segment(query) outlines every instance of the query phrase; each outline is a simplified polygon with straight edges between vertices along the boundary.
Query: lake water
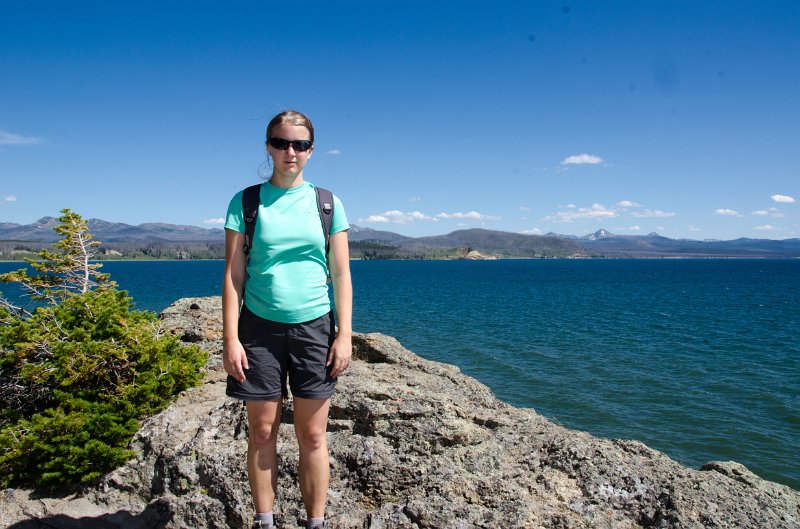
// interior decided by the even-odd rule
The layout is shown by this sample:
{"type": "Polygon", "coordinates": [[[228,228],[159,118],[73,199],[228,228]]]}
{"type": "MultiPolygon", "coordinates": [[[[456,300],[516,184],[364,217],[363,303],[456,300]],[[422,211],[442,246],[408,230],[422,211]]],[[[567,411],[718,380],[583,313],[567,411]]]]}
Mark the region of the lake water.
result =
{"type": "MultiPolygon", "coordinates": [[[[530,407],[563,425],[606,437],[637,439],[694,468],[710,460],[737,460],[761,476],[800,489],[800,345],[800,260],[504,260],[496,261],[352,261],[355,292],[354,326],[357,332],[380,332],[394,336],[406,347],[428,359],[451,363],[490,386],[498,397],[516,406],[530,407]]],[[[103,269],[134,297],[138,308],[160,311],[179,297],[221,294],[222,261],[107,262],[103,269]]],[[[18,268],[20,264],[0,263],[0,272],[18,268]]],[[[5,284],[0,287],[8,295],[13,295],[5,284]]]]}

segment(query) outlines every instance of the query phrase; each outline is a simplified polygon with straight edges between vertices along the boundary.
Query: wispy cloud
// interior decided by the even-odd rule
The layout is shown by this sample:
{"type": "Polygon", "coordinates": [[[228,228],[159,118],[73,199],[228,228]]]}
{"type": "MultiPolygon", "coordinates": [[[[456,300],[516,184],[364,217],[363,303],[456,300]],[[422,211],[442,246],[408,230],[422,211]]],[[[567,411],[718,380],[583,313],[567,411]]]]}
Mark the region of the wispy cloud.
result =
{"type": "Polygon", "coordinates": [[[768,225],[763,225],[757,226],[753,228],[754,230],[765,231],[774,231],[778,230],[778,228],[774,226],[767,224],[768,225]]]}
{"type": "Polygon", "coordinates": [[[639,225],[635,225],[625,228],[624,229],[624,230],[631,231],[641,231],[641,227],[639,225]]]}
{"type": "Polygon", "coordinates": [[[475,211],[463,212],[455,212],[451,213],[443,212],[433,216],[417,211],[409,211],[392,210],[377,214],[371,215],[365,219],[359,219],[360,222],[373,223],[385,223],[408,224],[415,222],[437,222],[441,220],[474,220],[478,221],[499,220],[501,217],[480,213],[475,211]]]}
{"type": "Polygon", "coordinates": [[[613,218],[618,216],[618,212],[612,209],[607,208],[600,204],[594,204],[590,207],[586,208],[576,208],[565,211],[560,211],[542,218],[543,221],[562,222],[566,223],[581,219],[598,219],[613,218]]]}
{"type": "Polygon", "coordinates": [[[771,196],[771,198],[774,202],[781,203],[794,203],[796,202],[795,198],[791,196],[778,194],[775,194],[771,196]]]}
{"type": "Polygon", "coordinates": [[[17,197],[14,195],[4,195],[2,201],[5,202],[15,202],[17,201],[17,197]]]}
{"type": "Polygon", "coordinates": [[[374,223],[389,223],[390,221],[391,220],[387,217],[382,215],[372,215],[364,219],[360,220],[361,222],[374,223]]]}
{"type": "Polygon", "coordinates": [[[337,156],[341,154],[341,150],[337,149],[333,149],[329,150],[324,154],[328,155],[337,156]]]}
{"type": "Polygon", "coordinates": [[[595,155],[587,154],[570,155],[562,161],[560,165],[581,165],[588,164],[592,165],[603,164],[604,160],[600,157],[595,155]]]}
{"type": "MultiPolygon", "coordinates": [[[[570,222],[581,219],[605,219],[619,217],[646,218],[668,218],[677,216],[676,212],[665,211],[658,209],[635,209],[644,207],[640,204],[629,200],[623,200],[618,202],[613,206],[609,207],[596,203],[589,207],[583,207],[579,208],[572,203],[558,206],[562,210],[544,217],[542,221],[561,222],[570,222]]],[[[643,229],[637,225],[633,225],[629,228],[618,228],[635,231],[634,228],[643,229]]]]}
{"type": "Polygon", "coordinates": [[[697,232],[701,231],[701,229],[695,226],[691,225],[689,225],[688,228],[688,230],[693,232],[697,232]]]}
{"type": "Polygon", "coordinates": [[[773,207],[766,210],[761,210],[753,211],[750,215],[757,216],[769,216],[773,218],[781,218],[786,217],[781,211],[773,207]]]}
{"type": "Polygon", "coordinates": [[[417,221],[438,221],[438,219],[418,211],[405,212],[397,210],[391,210],[383,213],[369,216],[365,222],[382,223],[408,224],[417,221]]]}
{"type": "Polygon", "coordinates": [[[738,212],[736,210],[724,208],[719,208],[715,210],[715,214],[722,216],[734,216],[741,217],[742,215],[738,212]]]}
{"type": "Polygon", "coordinates": [[[0,145],[10,145],[15,146],[34,145],[42,142],[40,138],[25,136],[0,130],[0,145]]]}
{"type": "Polygon", "coordinates": [[[409,198],[409,202],[416,203],[416,202],[420,202],[422,199],[421,197],[417,196],[413,196],[409,198]]]}
{"type": "Polygon", "coordinates": [[[673,212],[667,212],[657,209],[655,210],[646,209],[642,211],[631,212],[631,216],[639,218],[664,218],[673,217],[677,214],[673,212]]]}
{"type": "Polygon", "coordinates": [[[226,222],[224,218],[211,218],[203,221],[204,224],[218,225],[222,225],[226,222]]]}
{"type": "Polygon", "coordinates": [[[532,228],[530,229],[522,230],[520,233],[528,235],[539,235],[543,232],[538,228],[532,228]]]}
{"type": "Polygon", "coordinates": [[[436,215],[437,218],[442,219],[458,219],[481,220],[498,220],[501,218],[498,216],[488,215],[479,213],[475,211],[471,211],[467,213],[455,212],[457,213],[445,213],[443,212],[436,215]]]}

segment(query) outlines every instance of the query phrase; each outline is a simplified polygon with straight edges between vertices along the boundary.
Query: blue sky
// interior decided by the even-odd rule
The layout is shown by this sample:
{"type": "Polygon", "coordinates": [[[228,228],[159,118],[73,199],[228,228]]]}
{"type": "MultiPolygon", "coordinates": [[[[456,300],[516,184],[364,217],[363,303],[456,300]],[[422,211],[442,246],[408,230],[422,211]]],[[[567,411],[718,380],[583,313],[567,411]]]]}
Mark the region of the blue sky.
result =
{"type": "Polygon", "coordinates": [[[264,161],[264,126],[273,115],[288,108],[303,111],[315,122],[317,141],[305,178],[336,193],[343,201],[351,223],[420,237],[474,227],[529,233],[587,234],[601,228],[624,234],[658,233],[672,238],[800,238],[800,173],[796,159],[800,140],[800,1],[424,2],[147,2],[0,0],[0,222],[29,223],[67,207],[87,217],[128,223],[161,222],[217,227],[234,192],[258,180],[264,161]]]}

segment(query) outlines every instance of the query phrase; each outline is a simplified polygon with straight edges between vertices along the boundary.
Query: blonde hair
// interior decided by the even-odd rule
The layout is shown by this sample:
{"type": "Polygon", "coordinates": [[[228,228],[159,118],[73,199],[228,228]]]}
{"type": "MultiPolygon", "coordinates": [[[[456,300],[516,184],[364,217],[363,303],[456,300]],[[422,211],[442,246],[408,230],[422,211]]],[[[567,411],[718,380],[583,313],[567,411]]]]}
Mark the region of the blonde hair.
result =
{"type": "Polygon", "coordinates": [[[273,129],[277,126],[289,124],[290,125],[303,126],[310,132],[310,139],[313,144],[314,138],[314,128],[309,118],[305,115],[296,111],[290,110],[288,111],[284,111],[272,118],[267,127],[266,132],[266,141],[269,142],[273,129]]]}

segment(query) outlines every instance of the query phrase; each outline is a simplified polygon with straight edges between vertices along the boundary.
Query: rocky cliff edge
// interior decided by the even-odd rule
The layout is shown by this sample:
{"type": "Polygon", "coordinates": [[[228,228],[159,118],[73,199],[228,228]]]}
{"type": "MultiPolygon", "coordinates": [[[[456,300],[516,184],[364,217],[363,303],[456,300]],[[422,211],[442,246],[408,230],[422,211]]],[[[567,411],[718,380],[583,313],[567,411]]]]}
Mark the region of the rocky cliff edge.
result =
{"type": "MultiPolygon", "coordinates": [[[[328,512],[329,527],[354,528],[722,528],[800,528],[800,494],[790,488],[761,479],[735,462],[712,462],[695,471],[636,441],[601,439],[556,425],[529,409],[517,409],[496,399],[488,388],[452,366],[421,359],[388,336],[367,333],[354,338],[354,362],[342,377],[331,407],[329,434],[331,481],[328,512]]],[[[224,396],[225,376],[220,366],[221,331],[220,298],[191,298],[179,300],[161,314],[164,326],[187,342],[195,342],[213,353],[205,383],[182,394],[174,404],[142,425],[131,446],[136,456],[124,466],[108,474],[97,487],[76,494],[49,496],[32,491],[10,489],[0,492],[0,527],[19,529],[58,528],[246,528],[252,516],[245,466],[247,428],[243,405],[224,396]]],[[[297,484],[297,452],[290,401],[285,407],[278,448],[281,468],[276,514],[280,527],[298,527],[305,518],[297,484]]]]}

